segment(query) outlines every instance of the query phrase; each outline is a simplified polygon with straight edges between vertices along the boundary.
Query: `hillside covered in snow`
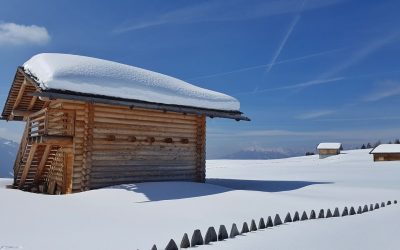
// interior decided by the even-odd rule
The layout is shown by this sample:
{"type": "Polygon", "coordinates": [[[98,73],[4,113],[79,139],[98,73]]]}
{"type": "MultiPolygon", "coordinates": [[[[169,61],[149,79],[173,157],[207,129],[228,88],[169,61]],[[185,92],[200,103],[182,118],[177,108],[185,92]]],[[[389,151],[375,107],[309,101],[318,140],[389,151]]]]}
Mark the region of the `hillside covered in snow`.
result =
{"type": "MultiPolygon", "coordinates": [[[[283,217],[287,212],[306,211],[348,206],[356,206],[391,200],[400,199],[400,162],[373,162],[368,150],[354,150],[324,159],[318,159],[318,155],[275,160],[217,160],[207,161],[207,183],[170,182],[130,184],[117,186],[70,195],[54,196],[35,194],[6,188],[12,181],[8,179],[0,179],[1,220],[0,233],[0,247],[5,246],[24,249],[149,249],[156,243],[158,249],[163,249],[171,238],[179,244],[185,232],[190,237],[194,229],[200,229],[204,233],[210,225],[217,229],[222,223],[229,229],[233,222],[240,226],[245,220],[248,224],[253,219],[265,218],[279,214],[283,217]]],[[[253,232],[224,242],[215,243],[211,246],[202,246],[201,249],[263,249],[268,248],[277,249],[396,249],[400,242],[396,234],[400,229],[399,204],[361,215],[301,222],[253,232]]]]}

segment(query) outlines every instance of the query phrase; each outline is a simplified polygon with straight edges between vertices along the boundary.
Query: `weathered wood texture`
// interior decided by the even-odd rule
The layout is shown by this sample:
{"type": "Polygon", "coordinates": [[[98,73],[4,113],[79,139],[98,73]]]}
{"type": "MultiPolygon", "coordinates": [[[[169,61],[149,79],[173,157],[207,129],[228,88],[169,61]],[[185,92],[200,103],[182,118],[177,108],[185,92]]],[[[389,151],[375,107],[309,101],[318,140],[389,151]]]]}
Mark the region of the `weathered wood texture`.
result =
{"type": "Polygon", "coordinates": [[[319,154],[322,155],[335,155],[340,154],[340,150],[336,149],[319,149],[319,154]]]}
{"type": "Polygon", "coordinates": [[[182,180],[195,181],[203,181],[205,173],[204,157],[205,131],[205,118],[194,115],[185,115],[177,113],[166,113],[161,111],[138,109],[130,109],[126,107],[118,107],[96,104],[94,108],[94,117],[91,167],[89,188],[96,188],[116,184],[147,181],[182,180]]]}
{"type": "Polygon", "coordinates": [[[24,73],[19,67],[16,73],[5,104],[2,114],[2,118],[9,120],[23,120],[28,112],[29,111],[35,112],[41,110],[45,104],[45,102],[36,97],[32,96],[33,93],[37,91],[36,85],[30,78],[26,78],[24,73]]]}
{"type": "Polygon", "coordinates": [[[17,175],[15,183],[18,187],[33,188],[44,184],[44,190],[51,194],[55,194],[76,192],[113,185],[136,182],[153,181],[182,180],[203,182],[205,178],[205,144],[206,116],[202,116],[152,110],[140,109],[102,104],[94,104],[75,101],[52,100],[42,110],[28,116],[27,121],[28,125],[24,134],[25,142],[21,143],[20,162],[16,163],[17,175]]]}
{"type": "MultiPolygon", "coordinates": [[[[69,101],[63,101],[57,100],[50,103],[48,110],[58,109],[64,111],[74,111],[74,132],[71,150],[73,156],[71,172],[71,177],[64,173],[60,172],[61,160],[47,172],[52,176],[48,182],[49,192],[57,193],[61,188],[61,192],[77,192],[112,185],[127,183],[149,181],[184,180],[201,182],[205,180],[205,136],[206,116],[200,116],[141,109],[132,109],[125,107],[69,101]],[[68,186],[67,181],[71,183],[69,188],[62,189],[62,187],[68,186]]],[[[65,147],[58,149],[62,152],[65,147]]],[[[62,169],[68,169],[64,165],[62,169]]]]}
{"type": "Polygon", "coordinates": [[[374,161],[400,161],[400,153],[373,153],[374,161]]]}

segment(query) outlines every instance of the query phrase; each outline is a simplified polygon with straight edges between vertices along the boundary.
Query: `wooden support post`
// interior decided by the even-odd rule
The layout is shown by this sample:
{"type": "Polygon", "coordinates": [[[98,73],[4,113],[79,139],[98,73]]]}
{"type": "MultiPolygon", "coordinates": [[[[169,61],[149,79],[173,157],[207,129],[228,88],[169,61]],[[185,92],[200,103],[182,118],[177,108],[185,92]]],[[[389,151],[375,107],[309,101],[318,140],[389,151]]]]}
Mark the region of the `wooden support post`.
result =
{"type": "Polygon", "coordinates": [[[94,108],[92,103],[86,103],[85,112],[84,138],[83,153],[84,160],[82,168],[82,173],[81,190],[84,191],[89,190],[90,176],[92,160],[92,151],[93,137],[94,115],[94,108]]]}
{"type": "Polygon", "coordinates": [[[68,150],[65,152],[64,163],[64,168],[63,175],[64,173],[63,184],[63,194],[68,194],[72,192],[72,182],[74,157],[72,150],[68,150]]]}
{"type": "Polygon", "coordinates": [[[38,145],[37,144],[33,144],[31,147],[29,154],[29,155],[25,164],[25,166],[23,170],[22,174],[18,187],[20,189],[24,186],[26,178],[28,173],[33,159],[38,145]]]}
{"type": "Polygon", "coordinates": [[[206,141],[206,117],[207,116],[203,115],[197,118],[197,134],[196,141],[197,139],[196,146],[196,181],[201,182],[205,182],[205,161],[206,147],[205,149],[206,141]]]}

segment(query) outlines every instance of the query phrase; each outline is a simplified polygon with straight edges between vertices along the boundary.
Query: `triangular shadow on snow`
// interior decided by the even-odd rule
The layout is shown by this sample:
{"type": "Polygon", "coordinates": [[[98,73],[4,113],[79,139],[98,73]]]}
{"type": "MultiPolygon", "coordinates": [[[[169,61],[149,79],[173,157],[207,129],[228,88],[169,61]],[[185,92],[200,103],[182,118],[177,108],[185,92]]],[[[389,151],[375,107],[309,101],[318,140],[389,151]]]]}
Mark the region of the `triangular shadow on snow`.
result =
{"type": "Polygon", "coordinates": [[[226,187],[194,182],[176,181],[169,181],[167,182],[149,182],[130,184],[124,184],[108,187],[106,189],[120,189],[132,192],[139,194],[143,194],[147,198],[140,202],[160,201],[165,200],[173,200],[190,198],[199,197],[217,194],[227,192],[232,190],[226,187]]]}
{"type": "Polygon", "coordinates": [[[206,180],[206,183],[226,187],[231,189],[240,190],[258,191],[267,192],[276,192],[289,191],[299,189],[307,186],[319,184],[331,184],[334,182],[323,182],[301,181],[274,180],[250,180],[232,179],[210,178],[206,180]]]}
{"type": "Polygon", "coordinates": [[[251,180],[229,179],[210,178],[206,179],[206,183],[186,182],[182,181],[164,182],[153,182],[130,184],[123,184],[115,186],[107,187],[107,189],[117,189],[129,191],[138,194],[142,194],[146,197],[137,202],[144,202],[168,200],[172,200],[192,198],[218,194],[235,190],[243,190],[269,192],[279,192],[299,189],[307,186],[319,184],[332,184],[332,182],[291,181],[271,180],[251,180]]]}

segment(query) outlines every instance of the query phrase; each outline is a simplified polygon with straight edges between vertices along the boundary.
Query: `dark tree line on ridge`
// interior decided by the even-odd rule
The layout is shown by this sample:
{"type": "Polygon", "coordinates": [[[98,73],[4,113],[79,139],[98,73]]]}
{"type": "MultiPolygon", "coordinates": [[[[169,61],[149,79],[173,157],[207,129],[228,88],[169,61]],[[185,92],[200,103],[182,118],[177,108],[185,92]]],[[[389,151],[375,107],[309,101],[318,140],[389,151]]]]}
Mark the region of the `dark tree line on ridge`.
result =
{"type": "MultiPolygon", "coordinates": [[[[373,143],[372,144],[368,142],[367,144],[362,144],[361,149],[367,149],[374,148],[378,146],[383,143],[379,140],[377,142],[373,143]]],[[[393,142],[391,141],[388,142],[388,144],[400,144],[400,139],[395,139],[393,142]]]]}

